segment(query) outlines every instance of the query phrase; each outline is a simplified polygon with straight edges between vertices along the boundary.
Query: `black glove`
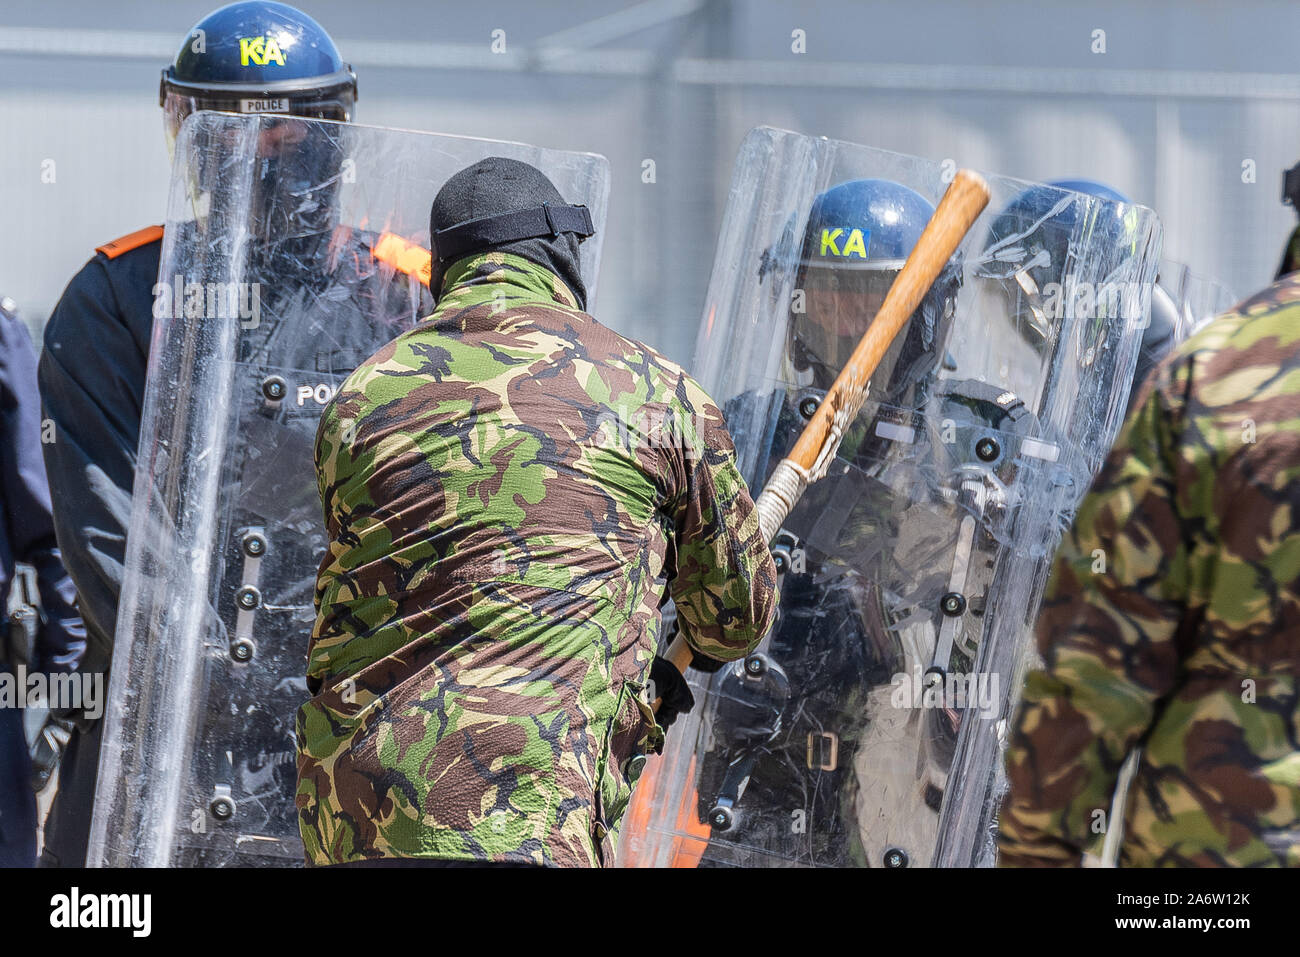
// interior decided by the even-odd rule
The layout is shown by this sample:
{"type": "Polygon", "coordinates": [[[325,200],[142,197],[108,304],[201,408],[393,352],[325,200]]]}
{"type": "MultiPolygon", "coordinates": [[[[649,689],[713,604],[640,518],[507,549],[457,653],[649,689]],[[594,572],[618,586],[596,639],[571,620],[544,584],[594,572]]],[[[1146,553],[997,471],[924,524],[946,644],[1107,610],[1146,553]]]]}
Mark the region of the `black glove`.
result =
{"type": "Polygon", "coordinates": [[[650,696],[651,700],[657,697],[662,700],[656,715],[656,722],[666,730],[681,713],[689,712],[694,706],[695,702],[693,695],[684,677],[668,659],[656,656],[653,661],[650,672],[651,692],[650,696]]]}

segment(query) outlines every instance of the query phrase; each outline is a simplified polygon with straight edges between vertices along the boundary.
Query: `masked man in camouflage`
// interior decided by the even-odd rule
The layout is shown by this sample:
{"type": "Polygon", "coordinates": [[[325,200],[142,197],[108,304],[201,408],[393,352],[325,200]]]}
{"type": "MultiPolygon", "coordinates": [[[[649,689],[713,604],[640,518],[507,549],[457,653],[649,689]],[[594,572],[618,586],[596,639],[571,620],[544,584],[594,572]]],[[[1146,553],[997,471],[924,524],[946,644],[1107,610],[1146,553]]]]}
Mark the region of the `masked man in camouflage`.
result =
{"type": "Polygon", "coordinates": [[[612,863],[618,825],[647,752],[660,749],[664,734],[648,702],[690,707],[684,682],[671,666],[651,667],[660,639],[660,605],[671,595],[694,653],[722,661],[742,657],[761,640],[775,615],[775,570],[720,412],[693,379],[653,350],[610,332],[586,313],[578,245],[592,230],[585,208],[566,206],[549,179],[528,164],[493,157],[452,176],[435,199],[430,223],[436,249],[431,289],[439,298],[434,314],[360,365],[323,414],[316,444],[318,479],[331,544],[316,585],[318,614],[306,672],[313,695],[298,714],[300,827],[309,864],[402,861],[598,866],[612,863]]]}
{"type": "Polygon", "coordinates": [[[1000,863],[1005,866],[1077,866],[1101,845],[1119,769],[1132,748],[1142,748],[1124,816],[1120,861],[1125,866],[1300,866],[1300,517],[1300,386],[1300,276],[1289,276],[1205,327],[1157,369],[1059,551],[1037,631],[1043,666],[1029,674],[1006,760],[1009,785],[1000,820],[1000,863]]]}

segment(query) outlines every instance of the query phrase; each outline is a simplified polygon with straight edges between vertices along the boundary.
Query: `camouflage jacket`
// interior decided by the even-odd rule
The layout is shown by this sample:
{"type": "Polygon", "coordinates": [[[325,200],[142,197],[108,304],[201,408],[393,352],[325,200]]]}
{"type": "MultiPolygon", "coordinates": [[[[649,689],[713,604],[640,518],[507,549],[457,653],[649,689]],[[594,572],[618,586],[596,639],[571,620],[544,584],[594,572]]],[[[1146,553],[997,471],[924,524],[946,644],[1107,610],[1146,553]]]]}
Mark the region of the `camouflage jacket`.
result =
{"type": "Polygon", "coordinates": [[[1119,769],[1130,749],[1141,747],[1137,772],[1128,793],[1119,863],[1126,866],[1300,866],[1300,319],[1300,275],[1271,286],[1193,336],[1153,376],[1059,551],[1037,630],[1043,666],[1029,675],[1006,761],[1010,789],[1000,817],[1000,862],[1004,865],[1077,865],[1084,851],[1098,852],[1119,769]]]}
{"type": "Polygon", "coordinates": [[[645,682],[660,634],[660,607],[670,593],[692,648],[717,660],[740,658],[761,639],[775,614],[775,572],[720,412],[699,386],[674,363],[594,322],[553,274],[511,254],[485,254],[453,264],[435,313],[368,359],[349,377],[323,415],[316,443],[317,473],[331,547],[318,572],[316,622],[307,663],[311,698],[297,714],[300,827],[309,864],[380,858],[429,858],[594,866],[611,863],[620,819],[646,752],[662,745],[645,682]]]}

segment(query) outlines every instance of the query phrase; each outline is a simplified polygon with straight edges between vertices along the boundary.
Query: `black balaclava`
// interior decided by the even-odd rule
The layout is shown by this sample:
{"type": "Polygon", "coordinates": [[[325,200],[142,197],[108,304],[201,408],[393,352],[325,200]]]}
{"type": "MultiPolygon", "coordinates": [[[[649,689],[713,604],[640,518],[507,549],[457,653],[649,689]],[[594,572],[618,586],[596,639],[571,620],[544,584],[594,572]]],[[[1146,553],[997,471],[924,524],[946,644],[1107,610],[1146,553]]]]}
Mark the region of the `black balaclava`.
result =
{"type": "MultiPolygon", "coordinates": [[[[435,299],[440,298],[443,275],[452,262],[438,263],[435,236],[438,231],[474,220],[547,204],[564,207],[565,202],[554,185],[542,172],[527,163],[502,157],[488,157],[453,175],[438,192],[432,207],[430,223],[434,259],[430,287],[435,299]]],[[[555,273],[572,292],[580,309],[586,309],[586,288],[581,276],[579,247],[580,237],[574,233],[561,233],[554,236],[545,236],[483,247],[465,255],[487,252],[502,252],[518,255],[555,273]]]]}

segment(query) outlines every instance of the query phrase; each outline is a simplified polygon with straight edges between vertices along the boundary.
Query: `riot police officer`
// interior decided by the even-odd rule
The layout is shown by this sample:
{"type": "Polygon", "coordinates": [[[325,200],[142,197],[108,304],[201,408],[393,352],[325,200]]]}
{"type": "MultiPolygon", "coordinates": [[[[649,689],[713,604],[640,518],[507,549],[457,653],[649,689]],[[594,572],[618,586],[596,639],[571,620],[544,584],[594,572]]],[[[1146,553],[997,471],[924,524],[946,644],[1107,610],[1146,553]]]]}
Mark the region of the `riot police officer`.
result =
{"type": "MultiPolygon", "coordinates": [[[[716,707],[698,781],[699,813],[713,827],[713,839],[701,865],[791,862],[826,865],[867,863],[854,820],[854,757],[868,724],[870,689],[889,688],[891,677],[905,667],[906,652],[886,632],[882,584],[899,579],[896,549],[897,527],[881,525],[891,493],[888,454],[871,423],[906,415],[931,401],[962,270],[954,260],[935,283],[872,377],[868,410],[844,439],[839,455],[853,465],[811,487],[773,544],[783,576],[779,618],[769,641],[741,665],[729,666],[712,680],[716,707]],[[854,501],[828,522],[825,518],[850,499],[854,501]]],[[[816,197],[801,239],[788,234],[764,255],[760,275],[794,255],[799,260],[786,345],[785,388],[769,394],[745,393],[728,403],[727,416],[738,446],[771,449],[773,458],[758,469],[763,476],[792,445],[872,320],[934,209],[919,193],[892,181],[865,179],[843,182],[816,197]]]]}
{"type": "MultiPolygon", "coordinates": [[[[49,319],[39,371],[41,398],[55,434],[45,448],[58,535],[88,629],[87,671],[106,672],[111,660],[129,521],[163,233],[162,226],[149,226],[103,245],[70,283],[49,319]]],[[[172,149],[182,122],[192,111],[207,110],[351,121],[357,95],[356,78],[323,28],[307,15],[285,4],[252,0],[220,8],[197,23],[161,77],[160,96],[168,147],[172,149]]],[[[358,255],[340,258],[362,262],[383,258],[374,237],[352,231],[340,238],[331,219],[333,194],[309,186],[323,171],[301,163],[302,156],[326,156],[325,162],[337,162],[327,144],[302,143],[304,124],[267,125],[268,135],[284,137],[280,162],[261,163],[255,173],[255,187],[292,192],[296,176],[308,185],[296,204],[278,204],[279,222],[268,213],[264,232],[285,237],[271,254],[310,262],[314,250],[340,240],[358,255]]],[[[63,758],[60,789],[47,826],[45,865],[79,866],[85,861],[102,724],[75,715],[79,726],[63,758]]],[[[242,353],[251,353],[277,326],[263,320],[260,336],[241,341],[242,353]]],[[[284,314],[292,304],[279,302],[271,311],[284,314]]]]}
{"type": "MultiPolygon", "coordinates": [[[[1109,304],[1083,314],[1061,299],[1078,274],[1081,234],[1102,242],[1084,275],[1125,275],[1126,210],[1114,204],[1082,204],[1059,190],[1034,186],[995,218],[986,248],[971,270],[978,281],[971,306],[987,322],[952,323],[963,262],[951,261],[873,376],[865,409],[850,429],[826,478],[810,486],[773,544],[783,575],[780,617],[769,644],[714,679],[698,780],[699,814],[713,829],[704,864],[780,863],[900,867],[928,863],[937,846],[944,803],[961,782],[949,780],[965,724],[997,714],[1002,689],[970,684],[1000,674],[980,657],[1001,595],[1011,589],[1001,560],[1019,522],[1021,471],[1054,462],[1068,444],[1034,413],[1045,388],[1077,388],[1088,350],[1101,348],[1115,321],[1109,304]]],[[[929,202],[899,184],[869,180],[844,183],[816,198],[799,249],[783,389],[770,395],[742,394],[727,410],[738,447],[771,450],[762,474],[790,447],[879,308],[932,212],[929,202]]],[[[788,270],[786,250],[770,249],[763,264],[788,270]]],[[[1122,287],[1114,308],[1135,307],[1134,290],[1122,287]]]]}

